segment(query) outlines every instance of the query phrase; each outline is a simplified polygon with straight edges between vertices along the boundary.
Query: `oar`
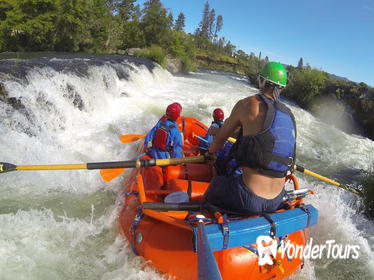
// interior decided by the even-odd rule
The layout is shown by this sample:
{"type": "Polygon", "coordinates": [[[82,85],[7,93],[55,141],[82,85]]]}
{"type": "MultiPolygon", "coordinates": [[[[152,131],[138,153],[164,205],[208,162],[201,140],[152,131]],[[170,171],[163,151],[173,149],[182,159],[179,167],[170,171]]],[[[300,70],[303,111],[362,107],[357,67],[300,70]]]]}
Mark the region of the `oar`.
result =
{"type": "MultiPolygon", "coordinates": [[[[121,175],[126,169],[124,168],[117,168],[115,169],[100,169],[100,174],[103,180],[107,182],[108,182],[121,175]]],[[[132,159],[132,160],[136,160],[136,159],[140,158],[146,154],[144,153],[141,154],[133,158],[132,159]]]]}
{"type": "Polygon", "coordinates": [[[158,166],[164,166],[181,164],[186,163],[200,163],[206,160],[206,156],[194,156],[190,157],[180,158],[160,159],[140,160],[141,159],[127,161],[107,162],[100,162],[77,164],[67,164],[45,165],[15,165],[10,163],[0,162],[0,173],[3,173],[13,171],[17,171],[46,170],[77,170],[82,169],[89,170],[104,169],[127,168],[136,168],[158,166]]]}
{"type": "Polygon", "coordinates": [[[147,135],[145,134],[132,134],[128,135],[122,135],[120,136],[120,140],[124,143],[128,143],[136,141],[145,137],[147,135]]]}
{"type": "Polygon", "coordinates": [[[198,265],[198,280],[204,280],[208,279],[213,280],[218,280],[222,279],[218,266],[207,239],[204,222],[203,221],[204,216],[200,215],[197,215],[197,218],[200,218],[199,216],[203,216],[201,218],[198,223],[197,245],[198,265]]]}
{"type": "Polygon", "coordinates": [[[355,194],[361,196],[363,196],[363,193],[358,189],[351,186],[345,185],[342,184],[333,180],[316,173],[301,166],[297,165],[295,165],[295,169],[298,171],[311,176],[319,179],[337,186],[342,188],[355,194]]]}

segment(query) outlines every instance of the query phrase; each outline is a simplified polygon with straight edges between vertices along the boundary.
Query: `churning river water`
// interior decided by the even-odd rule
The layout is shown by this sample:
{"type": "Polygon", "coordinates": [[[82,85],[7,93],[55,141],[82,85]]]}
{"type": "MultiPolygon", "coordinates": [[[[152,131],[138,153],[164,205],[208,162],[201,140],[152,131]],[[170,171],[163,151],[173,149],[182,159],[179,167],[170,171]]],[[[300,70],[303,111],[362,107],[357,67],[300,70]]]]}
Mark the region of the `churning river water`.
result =
{"type": "MultiPolygon", "coordinates": [[[[209,125],[211,119],[210,114],[215,107],[222,107],[227,116],[238,99],[258,93],[243,76],[212,72],[200,72],[182,76],[174,76],[159,67],[140,59],[127,58],[122,56],[71,56],[63,57],[0,61],[0,81],[7,94],[0,94],[0,161],[20,165],[81,163],[85,162],[125,160],[134,157],[136,144],[122,144],[117,136],[124,134],[146,133],[160,117],[169,103],[177,101],[183,105],[183,115],[194,117],[209,125]]],[[[28,279],[159,279],[163,277],[141,258],[134,255],[126,241],[119,235],[116,222],[117,215],[121,207],[121,189],[124,175],[108,183],[102,181],[97,171],[17,171],[0,175],[0,279],[28,279]]],[[[292,279],[374,279],[374,224],[360,213],[361,202],[349,193],[314,178],[299,174],[301,186],[314,190],[315,194],[308,197],[306,202],[314,205],[320,212],[319,224],[310,231],[314,244],[324,244],[331,239],[341,246],[359,245],[359,258],[335,259],[324,254],[320,259],[306,260],[304,268],[292,279]]],[[[354,182],[361,170],[368,170],[371,166],[374,143],[370,140],[359,136],[347,134],[321,121],[292,103],[285,100],[295,114],[298,130],[297,163],[322,175],[347,183],[354,182]]]]}

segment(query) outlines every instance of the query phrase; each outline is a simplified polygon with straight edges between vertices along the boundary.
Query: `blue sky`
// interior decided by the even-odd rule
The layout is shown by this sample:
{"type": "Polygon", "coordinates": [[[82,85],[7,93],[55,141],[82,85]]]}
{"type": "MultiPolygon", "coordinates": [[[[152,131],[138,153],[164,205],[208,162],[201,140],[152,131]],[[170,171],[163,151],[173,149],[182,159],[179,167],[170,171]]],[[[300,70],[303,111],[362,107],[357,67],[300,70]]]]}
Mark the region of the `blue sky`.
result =
{"type": "MultiPolygon", "coordinates": [[[[297,65],[299,59],[303,56],[304,64],[309,63],[312,67],[326,71],[333,74],[345,77],[356,82],[364,82],[374,87],[374,1],[370,0],[265,0],[209,0],[210,7],[215,9],[217,15],[222,15],[224,24],[220,35],[231,41],[234,45],[248,53],[253,52],[257,54],[261,51],[263,57],[268,56],[271,60],[293,65],[297,65]]],[[[185,13],[186,21],[185,31],[193,33],[201,20],[203,8],[207,0],[161,0],[164,6],[172,12],[175,19],[180,12],[185,13]]]]}

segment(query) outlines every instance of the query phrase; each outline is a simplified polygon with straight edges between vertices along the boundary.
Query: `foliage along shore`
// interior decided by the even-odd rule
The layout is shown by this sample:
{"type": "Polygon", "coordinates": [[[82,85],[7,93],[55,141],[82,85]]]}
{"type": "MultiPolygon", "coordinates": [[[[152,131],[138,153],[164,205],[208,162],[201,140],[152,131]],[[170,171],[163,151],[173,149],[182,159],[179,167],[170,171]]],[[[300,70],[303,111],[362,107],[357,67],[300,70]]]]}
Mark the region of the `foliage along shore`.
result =
{"type": "MultiPolygon", "coordinates": [[[[51,0],[1,0],[0,5],[0,52],[30,53],[39,52],[114,54],[127,54],[150,59],[174,72],[186,72],[195,71],[200,68],[224,71],[247,75],[253,84],[257,84],[257,73],[269,58],[238,50],[228,39],[218,36],[224,25],[223,15],[217,15],[207,1],[203,8],[201,21],[193,34],[184,32],[185,16],[181,11],[176,18],[165,8],[160,0],[146,0],[141,8],[135,0],[97,0],[91,1],[81,0],[73,1],[51,0]]],[[[374,118],[371,114],[374,110],[374,89],[363,83],[356,83],[339,79],[322,71],[304,65],[301,58],[298,67],[287,66],[291,77],[289,86],[285,90],[285,96],[293,100],[303,108],[317,114],[323,119],[332,123],[348,123],[350,115],[363,129],[363,134],[374,140],[374,118]],[[325,115],[329,112],[335,112],[346,119],[339,122],[340,117],[325,115]]],[[[339,125],[344,131],[357,133],[358,131],[339,125]]],[[[3,53],[2,57],[6,57],[10,53],[3,53]]]]}
{"type": "MultiPolygon", "coordinates": [[[[4,58],[14,55],[20,58],[34,56],[33,52],[40,52],[90,54],[129,54],[150,59],[165,67],[172,61],[179,65],[176,71],[190,72],[201,68],[231,72],[247,75],[252,84],[256,84],[258,71],[270,58],[252,53],[248,54],[238,49],[227,39],[219,36],[224,24],[223,15],[217,15],[214,9],[206,1],[202,13],[202,19],[193,34],[184,32],[185,16],[182,12],[175,18],[163,5],[160,0],[146,0],[141,8],[135,0],[78,0],[74,1],[52,0],[0,0],[0,54],[4,58]]],[[[303,108],[313,112],[332,124],[347,123],[350,115],[362,127],[364,135],[374,140],[374,89],[365,84],[342,80],[321,70],[313,69],[308,65],[304,66],[301,58],[297,67],[287,66],[290,76],[289,86],[285,90],[284,95],[297,103],[303,108]]],[[[7,102],[16,109],[22,110],[23,106],[18,100],[8,97],[3,86],[0,83],[0,101],[7,102]]],[[[374,180],[368,179],[366,183],[374,188],[374,180]]],[[[338,126],[348,132],[355,132],[346,127],[338,126]]]]}

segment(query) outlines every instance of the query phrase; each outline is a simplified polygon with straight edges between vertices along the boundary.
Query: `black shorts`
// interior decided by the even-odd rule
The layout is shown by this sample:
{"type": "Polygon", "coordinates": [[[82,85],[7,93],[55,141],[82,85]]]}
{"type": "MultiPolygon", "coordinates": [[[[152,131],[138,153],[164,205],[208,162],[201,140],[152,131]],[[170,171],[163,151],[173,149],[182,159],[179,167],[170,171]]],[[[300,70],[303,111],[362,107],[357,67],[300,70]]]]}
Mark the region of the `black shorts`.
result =
{"type": "Polygon", "coordinates": [[[242,179],[242,175],[235,175],[227,177],[223,176],[218,176],[213,179],[206,193],[205,197],[207,202],[225,210],[253,215],[264,213],[274,212],[284,206],[283,202],[283,198],[286,194],[284,188],[279,195],[273,199],[268,199],[260,197],[253,193],[244,183],[242,179]]]}

